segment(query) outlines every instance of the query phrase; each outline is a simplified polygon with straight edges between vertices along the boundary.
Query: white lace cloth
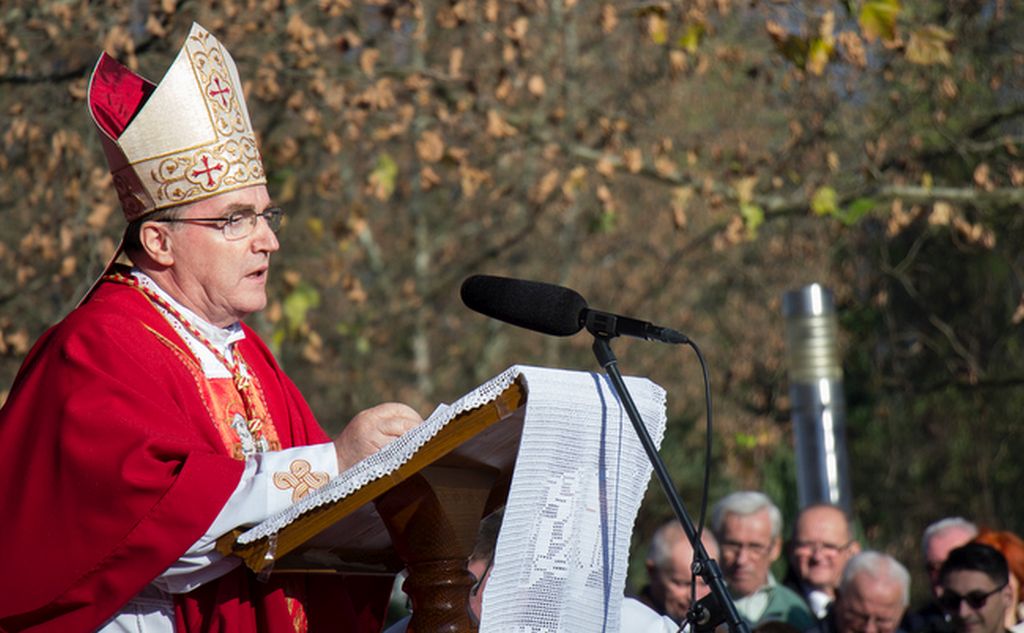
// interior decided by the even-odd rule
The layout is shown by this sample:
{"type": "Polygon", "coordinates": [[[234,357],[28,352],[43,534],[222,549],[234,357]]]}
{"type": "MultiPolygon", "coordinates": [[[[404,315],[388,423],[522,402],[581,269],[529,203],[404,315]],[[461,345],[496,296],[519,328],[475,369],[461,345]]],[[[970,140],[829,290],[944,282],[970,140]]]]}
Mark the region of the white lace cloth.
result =
{"type": "MultiPolygon", "coordinates": [[[[575,633],[618,632],[630,539],[639,504],[650,479],[651,466],[631,424],[605,375],[524,367],[528,388],[526,417],[512,483],[497,546],[493,570],[484,592],[480,633],[575,633]]],[[[626,378],[626,384],[655,444],[660,446],[665,426],[665,391],[646,379],[626,378]]]]}
{"type": "MultiPolygon", "coordinates": [[[[601,374],[521,366],[513,366],[452,404],[441,406],[421,425],[339,475],[322,488],[237,538],[242,545],[273,535],[305,513],[324,504],[336,502],[370,482],[395,471],[456,416],[495,399],[522,375],[528,393],[523,431],[492,572],[484,593],[480,633],[618,632],[630,539],[637,511],[650,477],[651,467],[625,411],[621,407],[607,378],[601,374]]],[[[656,445],[660,446],[666,422],[664,389],[643,378],[626,378],[626,384],[656,445]]]]}

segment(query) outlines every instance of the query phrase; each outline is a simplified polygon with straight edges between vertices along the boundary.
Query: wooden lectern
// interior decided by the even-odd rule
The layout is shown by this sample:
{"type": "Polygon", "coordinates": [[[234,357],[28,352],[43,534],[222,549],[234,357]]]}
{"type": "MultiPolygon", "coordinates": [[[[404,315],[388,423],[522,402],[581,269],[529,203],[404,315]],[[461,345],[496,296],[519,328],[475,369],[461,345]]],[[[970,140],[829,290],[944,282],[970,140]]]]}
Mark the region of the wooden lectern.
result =
{"type": "Polygon", "coordinates": [[[492,401],[454,417],[407,462],[388,475],[372,481],[346,497],[303,514],[274,535],[245,545],[236,544],[237,532],[221,540],[220,551],[240,557],[256,573],[315,573],[352,572],[393,574],[406,567],[409,575],[403,586],[413,603],[413,616],[408,629],[409,633],[474,632],[479,628],[468,607],[469,591],[475,580],[466,567],[482,517],[505,505],[523,427],[526,392],[521,376],[492,401]]]}

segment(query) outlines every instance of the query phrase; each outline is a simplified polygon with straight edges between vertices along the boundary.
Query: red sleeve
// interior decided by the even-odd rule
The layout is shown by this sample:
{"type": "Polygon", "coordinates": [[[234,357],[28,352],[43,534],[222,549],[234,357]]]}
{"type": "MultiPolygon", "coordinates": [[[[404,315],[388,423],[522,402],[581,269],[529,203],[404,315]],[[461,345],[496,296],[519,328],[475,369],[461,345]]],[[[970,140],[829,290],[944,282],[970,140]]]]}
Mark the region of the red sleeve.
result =
{"type": "Polygon", "coordinates": [[[148,305],[122,293],[106,291],[91,300],[39,340],[20,371],[4,409],[0,409],[0,476],[6,491],[0,498],[0,557],[6,568],[0,579],[0,629],[43,631],[92,630],[103,622],[174,561],[203,534],[238,483],[244,464],[226,456],[199,401],[192,377],[155,334],[163,326],[163,336],[175,336],[148,305]]]}

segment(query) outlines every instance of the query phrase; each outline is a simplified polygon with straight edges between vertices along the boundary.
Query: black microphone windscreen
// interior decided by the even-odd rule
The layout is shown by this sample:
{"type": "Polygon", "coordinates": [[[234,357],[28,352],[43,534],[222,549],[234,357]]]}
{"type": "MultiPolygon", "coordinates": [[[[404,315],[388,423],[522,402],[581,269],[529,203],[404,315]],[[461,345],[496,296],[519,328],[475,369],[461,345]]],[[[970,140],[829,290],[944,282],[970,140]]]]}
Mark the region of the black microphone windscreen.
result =
{"type": "Polygon", "coordinates": [[[578,293],[570,289],[546,283],[486,275],[475,275],[466,279],[461,286],[461,297],[466,307],[491,317],[524,328],[555,336],[568,336],[581,331],[580,314],[587,306],[585,299],[578,293]]]}

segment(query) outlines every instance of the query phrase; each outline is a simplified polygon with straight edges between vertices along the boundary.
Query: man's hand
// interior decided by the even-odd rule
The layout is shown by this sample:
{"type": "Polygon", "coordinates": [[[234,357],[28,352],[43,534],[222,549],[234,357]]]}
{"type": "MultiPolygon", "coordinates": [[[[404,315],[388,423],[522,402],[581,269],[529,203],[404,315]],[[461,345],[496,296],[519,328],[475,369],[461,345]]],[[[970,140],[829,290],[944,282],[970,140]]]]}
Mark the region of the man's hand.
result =
{"type": "Polygon", "coordinates": [[[334,441],[337,455],[339,473],[346,470],[364,458],[376,452],[390,442],[422,422],[421,416],[409,406],[399,403],[384,403],[358,413],[347,425],[334,441]]]}

